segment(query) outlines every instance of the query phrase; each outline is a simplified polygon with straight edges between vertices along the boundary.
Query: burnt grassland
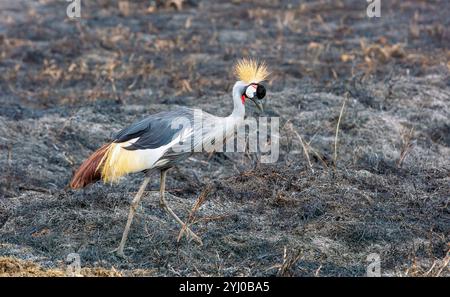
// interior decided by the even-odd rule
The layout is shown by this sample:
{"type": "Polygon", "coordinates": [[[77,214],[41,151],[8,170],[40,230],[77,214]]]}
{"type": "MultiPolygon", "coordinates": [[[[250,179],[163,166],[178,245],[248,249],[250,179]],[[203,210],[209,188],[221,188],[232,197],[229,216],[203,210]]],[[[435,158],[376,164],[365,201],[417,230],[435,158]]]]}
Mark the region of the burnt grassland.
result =
{"type": "MultiPolygon", "coordinates": [[[[0,275],[65,275],[67,254],[80,254],[83,275],[218,276],[365,276],[368,254],[380,254],[382,275],[449,276],[450,116],[450,5],[448,1],[382,1],[382,18],[369,19],[365,14],[367,1],[105,1],[82,1],[82,18],[74,21],[66,18],[66,1],[8,1],[0,3],[0,275]],[[267,83],[266,115],[280,117],[280,157],[275,164],[260,164],[257,154],[220,153],[195,155],[169,171],[167,185],[169,203],[204,241],[203,247],[179,237],[180,228],[158,207],[158,175],[151,183],[133,224],[125,251],[128,256],[124,261],[109,252],[118,246],[131,200],[143,177],[139,174],[130,175],[117,185],[96,184],[77,192],[66,187],[76,167],[115,132],[147,114],[181,105],[194,106],[225,117],[231,110],[232,65],[238,57],[252,56],[265,60],[273,73],[267,83]]],[[[250,105],[247,113],[256,114],[250,105]]]]}

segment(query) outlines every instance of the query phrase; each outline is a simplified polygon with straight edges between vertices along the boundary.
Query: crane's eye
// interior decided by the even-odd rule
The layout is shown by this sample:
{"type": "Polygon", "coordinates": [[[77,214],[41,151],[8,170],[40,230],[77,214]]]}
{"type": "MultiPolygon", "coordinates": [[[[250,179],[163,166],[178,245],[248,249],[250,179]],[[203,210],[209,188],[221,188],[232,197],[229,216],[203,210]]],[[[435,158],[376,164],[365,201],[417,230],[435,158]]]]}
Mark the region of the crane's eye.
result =
{"type": "Polygon", "coordinates": [[[259,100],[260,98],[260,100],[264,98],[266,94],[266,89],[263,85],[259,84],[258,85],[256,91],[256,95],[259,100]]]}

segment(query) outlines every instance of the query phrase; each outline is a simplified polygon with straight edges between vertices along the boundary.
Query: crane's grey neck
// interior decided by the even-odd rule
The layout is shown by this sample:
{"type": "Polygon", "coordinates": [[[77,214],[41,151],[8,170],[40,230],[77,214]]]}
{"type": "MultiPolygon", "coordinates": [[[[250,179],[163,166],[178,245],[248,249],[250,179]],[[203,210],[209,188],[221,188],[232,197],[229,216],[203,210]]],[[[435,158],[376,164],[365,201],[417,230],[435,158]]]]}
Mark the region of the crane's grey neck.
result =
{"type": "Polygon", "coordinates": [[[242,98],[241,98],[246,85],[245,83],[241,81],[237,81],[234,85],[232,94],[233,96],[233,100],[234,106],[233,111],[231,115],[233,117],[238,117],[243,119],[245,115],[245,106],[242,102],[242,98]]]}

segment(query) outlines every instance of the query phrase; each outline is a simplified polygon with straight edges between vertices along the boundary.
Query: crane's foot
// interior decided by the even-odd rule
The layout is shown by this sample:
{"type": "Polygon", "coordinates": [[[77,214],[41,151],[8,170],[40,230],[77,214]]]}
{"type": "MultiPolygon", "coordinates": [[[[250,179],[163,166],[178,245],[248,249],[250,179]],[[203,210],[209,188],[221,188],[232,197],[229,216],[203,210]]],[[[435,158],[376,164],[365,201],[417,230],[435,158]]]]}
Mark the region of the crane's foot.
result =
{"type": "Polygon", "coordinates": [[[203,245],[203,243],[200,237],[195,234],[186,224],[183,224],[179,234],[178,239],[179,240],[183,234],[186,234],[186,236],[189,240],[191,238],[201,246],[203,245]]]}
{"type": "Polygon", "coordinates": [[[166,177],[167,169],[161,171],[160,186],[160,206],[171,216],[183,227],[181,228],[179,239],[183,234],[185,232],[188,239],[191,238],[195,241],[202,247],[203,243],[201,239],[188,227],[188,225],[183,222],[172,210],[167,204],[167,203],[165,199],[165,181],[166,177]]]}
{"type": "Polygon", "coordinates": [[[115,253],[118,257],[122,258],[126,258],[124,253],[123,248],[122,249],[119,245],[119,247],[111,251],[110,253],[115,253]]]}
{"type": "Polygon", "coordinates": [[[180,234],[179,239],[184,233],[188,239],[192,239],[191,238],[201,246],[203,245],[201,238],[194,233],[172,210],[165,202],[166,201],[160,201],[160,205],[169,215],[173,217],[182,228],[180,232],[180,234]]]}

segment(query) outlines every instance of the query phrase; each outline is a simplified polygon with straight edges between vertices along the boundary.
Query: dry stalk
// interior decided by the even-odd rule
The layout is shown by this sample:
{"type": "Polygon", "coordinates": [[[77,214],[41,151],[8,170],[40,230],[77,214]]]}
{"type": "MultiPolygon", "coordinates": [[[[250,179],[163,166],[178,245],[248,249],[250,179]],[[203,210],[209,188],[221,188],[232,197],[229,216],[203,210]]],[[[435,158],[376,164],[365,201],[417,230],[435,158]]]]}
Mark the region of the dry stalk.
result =
{"type": "Polygon", "coordinates": [[[307,160],[308,165],[312,173],[314,173],[314,169],[313,168],[309,157],[309,153],[308,149],[303,140],[301,136],[294,128],[292,124],[293,123],[289,123],[289,126],[288,126],[298,138],[300,142],[303,149],[304,154],[307,160]]]}
{"type": "Polygon", "coordinates": [[[337,151],[338,137],[340,124],[343,114],[346,102],[348,98],[348,93],[346,93],[344,98],[337,124],[336,129],[335,135],[334,152],[334,167],[336,170],[337,162],[337,151]]]}

